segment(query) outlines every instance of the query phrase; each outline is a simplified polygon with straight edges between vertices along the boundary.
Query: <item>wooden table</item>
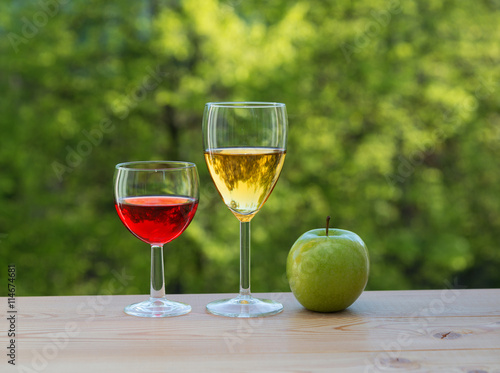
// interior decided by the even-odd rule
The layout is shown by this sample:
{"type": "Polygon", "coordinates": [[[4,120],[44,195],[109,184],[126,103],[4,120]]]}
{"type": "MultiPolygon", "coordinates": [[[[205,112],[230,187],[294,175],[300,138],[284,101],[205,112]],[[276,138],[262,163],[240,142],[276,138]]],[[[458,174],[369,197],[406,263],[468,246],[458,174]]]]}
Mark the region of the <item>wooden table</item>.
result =
{"type": "Polygon", "coordinates": [[[205,312],[205,304],[228,294],[171,295],[170,299],[183,301],[192,305],[193,311],[185,316],[157,319],[145,319],[125,315],[122,309],[128,304],[141,300],[147,296],[16,297],[15,347],[16,367],[7,363],[9,350],[7,298],[1,298],[2,320],[0,372],[263,372],[430,372],[500,372],[500,289],[477,290],[446,289],[427,291],[367,291],[346,311],[333,314],[312,313],[301,307],[291,293],[258,294],[284,303],[284,312],[274,316],[252,319],[234,319],[210,315],[205,312]]]}

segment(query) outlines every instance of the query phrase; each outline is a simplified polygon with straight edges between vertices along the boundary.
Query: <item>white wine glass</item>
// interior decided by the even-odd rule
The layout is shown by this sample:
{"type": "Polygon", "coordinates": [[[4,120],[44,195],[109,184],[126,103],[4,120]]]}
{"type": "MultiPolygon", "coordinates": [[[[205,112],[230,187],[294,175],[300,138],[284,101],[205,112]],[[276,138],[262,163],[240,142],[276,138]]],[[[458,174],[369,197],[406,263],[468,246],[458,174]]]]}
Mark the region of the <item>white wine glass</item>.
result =
{"type": "Polygon", "coordinates": [[[205,159],[212,179],[225,204],[240,222],[240,290],[237,298],[218,300],[207,304],[207,310],[212,314],[231,317],[257,317],[271,315],[281,312],[283,308],[282,304],[273,300],[253,298],[250,289],[250,222],[267,200],[276,184],[283,166],[286,153],[287,129],[288,124],[285,104],[265,102],[220,102],[206,104],[203,119],[203,134],[205,159]]]}

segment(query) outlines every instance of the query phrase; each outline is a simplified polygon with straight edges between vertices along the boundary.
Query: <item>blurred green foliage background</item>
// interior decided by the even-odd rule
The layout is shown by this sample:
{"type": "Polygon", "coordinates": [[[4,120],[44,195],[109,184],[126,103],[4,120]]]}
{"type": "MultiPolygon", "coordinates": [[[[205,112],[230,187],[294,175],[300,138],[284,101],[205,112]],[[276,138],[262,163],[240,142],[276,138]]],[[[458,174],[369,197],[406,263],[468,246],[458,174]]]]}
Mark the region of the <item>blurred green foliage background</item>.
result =
{"type": "Polygon", "coordinates": [[[333,226],[357,232],[367,243],[372,261],[368,289],[408,289],[459,286],[471,288],[500,287],[500,0],[457,1],[453,0],[264,1],[260,0],[107,0],[45,0],[0,2],[0,263],[0,283],[7,284],[7,263],[17,265],[17,295],[124,294],[149,293],[150,247],[129,234],[114,211],[112,181],[115,164],[123,161],[164,159],[193,161],[198,165],[201,181],[201,204],[193,222],[182,236],[167,246],[165,264],[168,293],[236,292],[238,288],[238,222],[223,204],[213,185],[203,159],[201,120],[205,102],[246,100],[286,102],[290,125],[288,153],[280,180],[265,206],[252,222],[252,291],[290,291],[285,275],[286,256],[294,241],[305,231],[324,226],[327,214],[332,216],[333,226]]]}

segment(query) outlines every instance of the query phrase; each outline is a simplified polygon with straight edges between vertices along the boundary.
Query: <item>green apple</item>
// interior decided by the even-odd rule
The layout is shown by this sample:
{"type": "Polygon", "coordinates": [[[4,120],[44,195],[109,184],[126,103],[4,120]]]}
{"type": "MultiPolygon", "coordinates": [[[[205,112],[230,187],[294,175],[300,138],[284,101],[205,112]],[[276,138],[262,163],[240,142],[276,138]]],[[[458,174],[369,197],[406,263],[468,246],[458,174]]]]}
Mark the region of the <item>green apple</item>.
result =
{"type": "Polygon", "coordinates": [[[357,234],[346,230],[328,228],[329,218],[327,218],[327,229],[314,229],[303,234],[293,245],[288,255],[286,267],[287,275],[291,290],[299,302],[307,309],[319,312],[333,312],[340,311],[350,306],[361,295],[368,281],[369,269],[369,261],[368,252],[365,244],[357,234]]]}

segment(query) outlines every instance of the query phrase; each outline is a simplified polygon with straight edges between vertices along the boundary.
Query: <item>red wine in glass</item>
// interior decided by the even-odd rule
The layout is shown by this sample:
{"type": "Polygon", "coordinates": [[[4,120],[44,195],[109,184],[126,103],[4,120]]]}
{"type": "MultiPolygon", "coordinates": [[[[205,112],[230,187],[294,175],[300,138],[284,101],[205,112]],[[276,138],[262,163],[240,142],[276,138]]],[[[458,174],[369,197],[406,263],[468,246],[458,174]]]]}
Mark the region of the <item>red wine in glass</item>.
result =
{"type": "Polygon", "coordinates": [[[118,215],[126,227],[137,237],[143,241],[150,244],[164,244],[169,242],[178,237],[187,227],[196,213],[198,202],[195,198],[179,196],[141,196],[139,197],[127,197],[119,199],[115,204],[118,215]]]}

